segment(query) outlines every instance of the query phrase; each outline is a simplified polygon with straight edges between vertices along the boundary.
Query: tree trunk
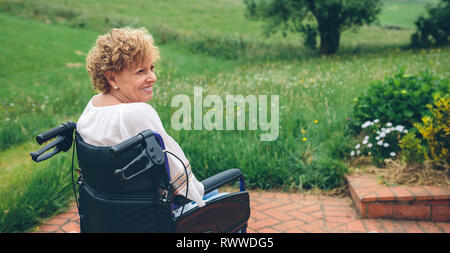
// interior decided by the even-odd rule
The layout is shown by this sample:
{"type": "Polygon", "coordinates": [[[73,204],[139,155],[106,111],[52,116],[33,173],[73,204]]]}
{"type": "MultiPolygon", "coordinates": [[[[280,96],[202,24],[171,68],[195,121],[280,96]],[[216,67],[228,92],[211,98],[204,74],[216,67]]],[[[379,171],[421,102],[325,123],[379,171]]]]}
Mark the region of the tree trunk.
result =
{"type": "Polygon", "coordinates": [[[339,29],[335,26],[331,24],[325,24],[323,25],[319,25],[320,41],[321,41],[320,48],[320,53],[322,54],[329,55],[334,54],[338,51],[340,39],[340,33],[339,29]]]}

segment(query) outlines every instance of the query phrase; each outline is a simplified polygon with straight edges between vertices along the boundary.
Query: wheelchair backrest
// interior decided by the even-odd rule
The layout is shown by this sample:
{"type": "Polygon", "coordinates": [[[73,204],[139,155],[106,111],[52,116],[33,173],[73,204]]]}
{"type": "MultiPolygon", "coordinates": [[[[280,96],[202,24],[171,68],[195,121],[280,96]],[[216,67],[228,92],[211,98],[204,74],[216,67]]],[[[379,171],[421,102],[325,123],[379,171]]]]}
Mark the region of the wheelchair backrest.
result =
{"type": "MultiPolygon", "coordinates": [[[[107,194],[114,194],[125,195],[156,192],[157,180],[163,171],[165,171],[164,165],[156,165],[150,169],[143,172],[130,180],[122,180],[114,174],[115,171],[123,168],[131,162],[142,152],[143,144],[138,144],[130,150],[119,156],[116,156],[110,152],[110,147],[100,147],[91,145],[85,142],[76,131],[75,136],[77,155],[79,165],[84,182],[90,186],[95,186],[96,191],[107,194]]],[[[142,169],[143,165],[142,162],[137,162],[130,171],[142,169]]]]}

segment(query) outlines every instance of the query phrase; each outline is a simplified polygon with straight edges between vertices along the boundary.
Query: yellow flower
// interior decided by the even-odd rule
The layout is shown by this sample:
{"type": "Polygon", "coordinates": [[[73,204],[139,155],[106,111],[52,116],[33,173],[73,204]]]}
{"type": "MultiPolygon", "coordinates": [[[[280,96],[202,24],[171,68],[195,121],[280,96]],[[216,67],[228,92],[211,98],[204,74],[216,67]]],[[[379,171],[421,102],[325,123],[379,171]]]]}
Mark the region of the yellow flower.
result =
{"type": "Polygon", "coordinates": [[[304,133],[307,131],[305,129],[301,129],[301,132],[304,133]]]}
{"type": "Polygon", "coordinates": [[[305,137],[301,139],[303,140],[301,141],[306,141],[308,139],[305,137]]]}
{"type": "Polygon", "coordinates": [[[314,123],[318,123],[318,120],[314,120],[314,123]]]}

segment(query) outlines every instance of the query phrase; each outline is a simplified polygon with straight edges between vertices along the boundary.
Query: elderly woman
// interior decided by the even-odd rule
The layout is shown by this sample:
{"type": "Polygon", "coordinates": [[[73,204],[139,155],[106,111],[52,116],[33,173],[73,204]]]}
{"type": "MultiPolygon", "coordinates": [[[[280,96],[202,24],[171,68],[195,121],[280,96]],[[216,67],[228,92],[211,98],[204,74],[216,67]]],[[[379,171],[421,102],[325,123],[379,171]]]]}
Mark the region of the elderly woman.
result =
{"type": "MultiPolygon", "coordinates": [[[[165,144],[166,149],[175,154],[182,160],[187,169],[189,177],[188,198],[196,202],[200,207],[206,205],[203,198],[204,188],[202,183],[198,181],[192,172],[188,160],[177,142],[167,134],[157,113],[153,107],[146,103],[153,98],[157,78],[154,71],[154,65],[159,59],[159,49],[154,45],[152,36],[144,28],[138,29],[122,28],[120,29],[111,29],[109,33],[98,37],[96,44],[87,55],[87,69],[94,87],[99,93],[90,100],[79,119],[77,125],[77,131],[86,143],[97,146],[112,146],[130,138],[145,130],[149,129],[160,134],[165,144]]],[[[168,154],[168,162],[170,169],[171,181],[175,194],[185,196],[186,190],[185,169],[179,160],[168,154]]]]}

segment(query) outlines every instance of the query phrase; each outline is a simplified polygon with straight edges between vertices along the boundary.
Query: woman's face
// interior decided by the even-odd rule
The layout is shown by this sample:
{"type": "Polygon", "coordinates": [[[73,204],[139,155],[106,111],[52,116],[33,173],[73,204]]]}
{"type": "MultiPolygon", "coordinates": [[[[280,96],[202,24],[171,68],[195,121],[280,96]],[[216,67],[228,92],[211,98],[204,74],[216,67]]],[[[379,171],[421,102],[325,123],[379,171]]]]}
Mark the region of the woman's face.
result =
{"type": "Polygon", "coordinates": [[[157,80],[156,76],[154,72],[154,65],[152,61],[145,61],[145,62],[134,67],[126,67],[120,72],[115,74],[115,76],[110,84],[112,84],[113,88],[118,85],[118,92],[126,101],[123,102],[146,102],[150,101],[153,97],[153,88],[154,84],[157,80]]]}

